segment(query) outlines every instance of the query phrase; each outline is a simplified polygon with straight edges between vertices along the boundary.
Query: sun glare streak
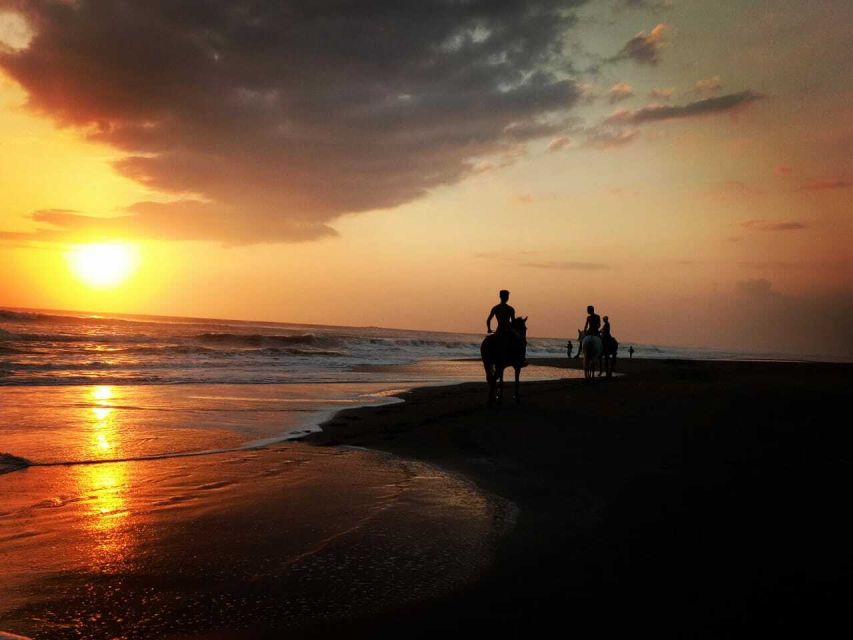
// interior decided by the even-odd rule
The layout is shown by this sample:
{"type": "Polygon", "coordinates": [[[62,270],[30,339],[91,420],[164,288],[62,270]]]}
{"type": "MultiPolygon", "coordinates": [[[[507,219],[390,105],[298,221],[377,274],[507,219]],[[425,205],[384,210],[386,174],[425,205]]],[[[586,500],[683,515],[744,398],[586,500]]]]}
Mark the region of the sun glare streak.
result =
{"type": "Polygon", "coordinates": [[[97,243],[93,244],[78,245],[69,251],[68,258],[70,266],[75,276],[86,285],[96,288],[108,288],[117,286],[126,280],[135,270],[138,264],[138,257],[136,249],[130,245],[123,243],[97,243]]]}

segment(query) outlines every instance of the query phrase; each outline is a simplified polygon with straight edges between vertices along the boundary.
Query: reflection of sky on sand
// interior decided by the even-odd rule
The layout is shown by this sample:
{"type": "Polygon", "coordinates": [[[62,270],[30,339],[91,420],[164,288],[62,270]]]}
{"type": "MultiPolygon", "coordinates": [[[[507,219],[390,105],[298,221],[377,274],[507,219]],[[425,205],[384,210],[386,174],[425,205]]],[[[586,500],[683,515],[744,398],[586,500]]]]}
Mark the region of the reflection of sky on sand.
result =
{"type": "Polygon", "coordinates": [[[497,539],[506,524],[493,502],[463,481],[428,467],[361,451],[345,451],[296,445],[266,450],[133,462],[36,467],[0,477],[5,499],[0,516],[0,629],[56,640],[68,638],[164,637],[182,630],[204,632],[211,623],[230,630],[264,619],[286,623],[301,616],[348,616],[442,593],[477,574],[490,560],[497,539]]]}

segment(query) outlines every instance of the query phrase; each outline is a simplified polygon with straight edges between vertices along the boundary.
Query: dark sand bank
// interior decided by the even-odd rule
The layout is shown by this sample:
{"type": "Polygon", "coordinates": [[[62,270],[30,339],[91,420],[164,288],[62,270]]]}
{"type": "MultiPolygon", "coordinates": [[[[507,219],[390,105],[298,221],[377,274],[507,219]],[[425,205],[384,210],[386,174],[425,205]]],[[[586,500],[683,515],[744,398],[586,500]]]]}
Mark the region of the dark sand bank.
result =
{"type": "MultiPolygon", "coordinates": [[[[852,365],[621,360],[623,378],[588,385],[578,380],[524,384],[522,406],[485,407],[483,384],[417,389],[405,395],[405,404],[344,411],[308,440],[321,445],[348,444],[380,449],[463,473],[485,489],[513,501],[520,509],[516,528],[501,546],[491,571],[472,587],[390,616],[367,620],[349,631],[434,637],[437,631],[484,632],[499,636],[545,632],[553,624],[564,633],[580,633],[582,637],[644,632],[667,636],[720,637],[796,630],[812,632],[839,624],[846,629],[852,612],[853,526],[848,515],[853,465],[853,433],[850,428],[852,365]]],[[[566,366],[566,359],[536,363],[566,366]]]]}

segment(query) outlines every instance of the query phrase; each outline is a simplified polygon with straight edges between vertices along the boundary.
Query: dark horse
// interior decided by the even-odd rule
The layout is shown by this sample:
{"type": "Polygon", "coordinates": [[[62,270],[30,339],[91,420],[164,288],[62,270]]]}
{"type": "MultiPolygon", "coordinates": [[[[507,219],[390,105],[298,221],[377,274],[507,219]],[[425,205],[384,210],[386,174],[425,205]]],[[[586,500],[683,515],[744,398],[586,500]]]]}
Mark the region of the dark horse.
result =
{"type": "Polygon", "coordinates": [[[502,400],[504,369],[508,367],[513,367],[515,371],[515,387],[514,400],[519,403],[519,383],[520,371],[524,364],[526,356],[526,323],[527,317],[513,319],[511,326],[512,331],[505,334],[491,334],[484,339],[481,345],[481,358],[485,369],[487,382],[489,386],[489,405],[502,400]]]}
{"type": "Polygon", "coordinates": [[[605,336],[602,338],[603,348],[599,369],[599,378],[604,370],[606,369],[606,376],[609,378],[615,370],[618,348],[619,344],[617,340],[611,336],[605,336]]]}

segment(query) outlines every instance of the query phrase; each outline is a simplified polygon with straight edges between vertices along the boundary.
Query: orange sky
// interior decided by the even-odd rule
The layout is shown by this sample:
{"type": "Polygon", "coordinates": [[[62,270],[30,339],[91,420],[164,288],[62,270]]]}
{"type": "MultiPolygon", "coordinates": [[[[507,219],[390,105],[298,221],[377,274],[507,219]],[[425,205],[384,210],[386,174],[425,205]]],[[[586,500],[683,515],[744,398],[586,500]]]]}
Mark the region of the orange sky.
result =
{"type": "Polygon", "coordinates": [[[523,12],[475,14],[466,28],[457,15],[413,26],[404,14],[368,9],[348,34],[366,32],[381,19],[408,36],[404,41],[335,42],[308,16],[301,45],[246,46],[233,33],[248,17],[210,10],[209,19],[231,26],[201,45],[191,29],[198,18],[138,4],[139,14],[121,15],[96,3],[0,2],[0,301],[0,305],[480,332],[498,289],[508,288],[535,335],[573,336],[589,303],[608,315],[620,340],[806,353],[853,353],[853,307],[850,197],[853,192],[853,78],[853,9],[847,1],[755,2],[744,8],[688,0],[542,3],[545,12],[563,3],[561,28],[536,23],[523,12]],[[113,288],[96,288],[78,278],[68,264],[75,243],[116,240],[132,244],[139,260],[132,275],[113,288]],[[544,53],[519,37],[526,30],[564,45],[558,54],[544,53]],[[385,64],[386,47],[399,47],[399,63],[385,64]],[[527,54],[506,62],[513,45],[527,54]],[[152,54],[151,30],[156,27],[160,44],[152,54]],[[449,80],[457,72],[471,75],[458,85],[449,80]],[[424,61],[443,70],[428,76],[424,61]],[[294,54],[309,60],[303,74],[294,54]]]}

